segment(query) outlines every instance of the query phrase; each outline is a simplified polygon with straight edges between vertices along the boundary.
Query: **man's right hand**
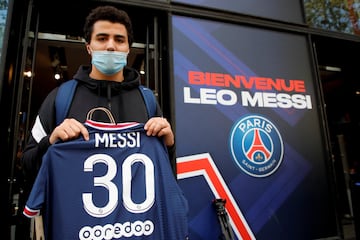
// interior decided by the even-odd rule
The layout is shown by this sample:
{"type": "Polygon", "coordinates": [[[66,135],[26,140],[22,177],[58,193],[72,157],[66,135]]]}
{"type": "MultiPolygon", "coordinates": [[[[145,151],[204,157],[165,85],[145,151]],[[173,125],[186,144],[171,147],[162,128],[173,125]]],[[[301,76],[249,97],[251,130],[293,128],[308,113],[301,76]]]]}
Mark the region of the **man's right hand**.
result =
{"type": "Polygon", "coordinates": [[[65,119],[61,124],[57,126],[51,134],[49,140],[50,144],[54,144],[57,140],[68,141],[77,138],[81,135],[83,136],[85,140],[89,140],[89,134],[87,128],[81,123],[75,119],[71,118],[69,119],[65,119]]]}

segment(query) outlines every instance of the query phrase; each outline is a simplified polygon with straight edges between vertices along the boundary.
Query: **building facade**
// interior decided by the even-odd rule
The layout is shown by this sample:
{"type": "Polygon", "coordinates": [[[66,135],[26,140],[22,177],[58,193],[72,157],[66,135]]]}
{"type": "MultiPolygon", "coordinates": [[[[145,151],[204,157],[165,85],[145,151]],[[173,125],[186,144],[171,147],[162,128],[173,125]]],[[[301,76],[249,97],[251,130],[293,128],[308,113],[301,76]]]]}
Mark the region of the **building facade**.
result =
{"type": "Polygon", "coordinates": [[[127,62],[142,73],[142,83],[154,90],[167,118],[172,122],[176,136],[178,181],[190,203],[189,221],[190,239],[218,239],[222,232],[217,210],[212,203],[216,199],[225,199],[226,213],[235,239],[343,239],[342,221],[346,218],[357,220],[356,183],[359,162],[357,158],[359,115],[353,106],[357,106],[360,88],[357,78],[357,64],[354,60],[360,49],[359,15],[360,7],[358,1],[310,1],[285,0],[263,1],[231,0],[226,2],[207,0],[161,0],[63,1],[56,4],[41,0],[16,1],[9,0],[0,2],[0,48],[0,103],[3,114],[0,155],[3,162],[1,177],[2,204],[3,230],[7,239],[29,239],[33,237],[31,221],[21,214],[30,186],[23,180],[20,158],[33,122],[42,101],[51,90],[72,77],[80,64],[89,64],[81,27],[89,10],[96,6],[109,4],[127,11],[133,21],[135,40],[127,62]]]}

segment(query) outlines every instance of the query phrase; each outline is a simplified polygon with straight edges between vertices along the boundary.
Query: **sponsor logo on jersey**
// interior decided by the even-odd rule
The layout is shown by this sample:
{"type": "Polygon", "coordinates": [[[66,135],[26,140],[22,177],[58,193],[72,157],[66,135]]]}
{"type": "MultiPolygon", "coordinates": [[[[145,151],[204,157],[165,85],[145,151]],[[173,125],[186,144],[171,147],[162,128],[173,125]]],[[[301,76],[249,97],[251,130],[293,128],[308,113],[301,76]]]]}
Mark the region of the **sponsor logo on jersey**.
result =
{"type": "Polygon", "coordinates": [[[265,177],[274,173],[280,166],[283,158],[284,150],[282,138],[277,128],[271,121],[264,117],[257,115],[249,115],[242,118],[233,125],[230,135],[230,140],[229,142],[231,154],[233,159],[243,172],[251,176],[258,177],[265,177]]]}
{"type": "Polygon", "coordinates": [[[150,220],[143,221],[145,222],[140,221],[120,223],[111,224],[107,224],[103,226],[99,225],[93,226],[94,227],[85,226],[80,230],[79,235],[80,240],[92,240],[115,239],[126,238],[137,237],[148,236],[152,234],[154,230],[154,223],[150,220]]]}

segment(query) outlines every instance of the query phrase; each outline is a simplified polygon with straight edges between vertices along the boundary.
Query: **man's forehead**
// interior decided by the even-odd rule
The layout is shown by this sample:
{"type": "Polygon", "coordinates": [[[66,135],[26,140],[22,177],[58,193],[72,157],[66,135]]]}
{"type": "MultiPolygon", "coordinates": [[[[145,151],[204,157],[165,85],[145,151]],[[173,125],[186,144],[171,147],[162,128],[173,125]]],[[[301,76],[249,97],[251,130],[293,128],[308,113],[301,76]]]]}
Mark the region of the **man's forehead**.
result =
{"type": "Polygon", "coordinates": [[[125,36],[127,35],[127,31],[124,25],[120,23],[113,23],[109,21],[99,21],[95,23],[93,27],[93,33],[97,34],[100,33],[115,35],[121,35],[125,36]]]}

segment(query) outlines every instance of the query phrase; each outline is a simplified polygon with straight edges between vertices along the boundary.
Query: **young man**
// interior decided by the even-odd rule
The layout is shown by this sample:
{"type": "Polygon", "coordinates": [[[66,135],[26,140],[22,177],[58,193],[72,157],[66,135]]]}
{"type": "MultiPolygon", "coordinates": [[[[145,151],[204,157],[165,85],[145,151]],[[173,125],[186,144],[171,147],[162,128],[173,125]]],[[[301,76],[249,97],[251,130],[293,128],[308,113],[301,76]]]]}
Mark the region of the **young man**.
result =
{"type": "Polygon", "coordinates": [[[170,124],[162,115],[160,107],[156,102],[155,116],[149,118],[146,104],[139,88],[140,76],[136,70],[126,67],[126,61],[133,39],[132,27],[129,17],[125,12],[110,6],[103,6],[94,9],[86,19],[84,30],[87,50],[91,57],[91,66],[81,66],[73,78],[78,81],[66,119],[57,125],[55,104],[58,88],[53,90],[43,102],[31,132],[29,142],[23,153],[22,163],[27,178],[35,182],[23,213],[29,217],[34,217],[44,210],[45,239],[96,239],[114,239],[124,236],[130,239],[133,235],[137,239],[142,236],[148,239],[187,239],[187,202],[174,176],[170,166],[168,154],[174,150],[174,136],[170,124]],[[101,111],[92,112],[100,108],[109,110],[116,125],[106,125],[110,116],[101,111]],[[89,123],[89,111],[95,126],[89,123]],[[135,129],[136,124],[141,125],[140,129],[135,129]],[[103,164],[107,166],[106,170],[102,169],[103,164]],[[123,131],[121,125],[126,125],[123,131]],[[93,167],[99,163],[100,167],[93,167]]]}
{"type": "MultiPolygon", "coordinates": [[[[91,55],[91,66],[80,66],[74,77],[78,82],[76,90],[66,119],[56,127],[54,102],[58,89],[53,90],[43,102],[31,132],[31,136],[23,153],[22,161],[26,178],[34,180],[41,163],[42,157],[50,145],[54,144],[58,140],[67,141],[77,138],[81,135],[88,140],[88,132],[84,125],[87,112],[92,108],[101,106],[106,107],[111,111],[118,123],[131,121],[145,123],[145,129],[148,135],[162,137],[171,154],[174,150],[174,135],[170,124],[162,115],[161,109],[157,106],[156,116],[148,119],[145,103],[139,90],[140,76],[136,70],[126,67],[128,54],[133,41],[133,34],[131,21],[126,12],[122,11],[110,6],[104,6],[95,9],[90,13],[85,22],[84,31],[87,52],[91,55]]],[[[98,115],[98,122],[107,120],[98,115]]]]}

